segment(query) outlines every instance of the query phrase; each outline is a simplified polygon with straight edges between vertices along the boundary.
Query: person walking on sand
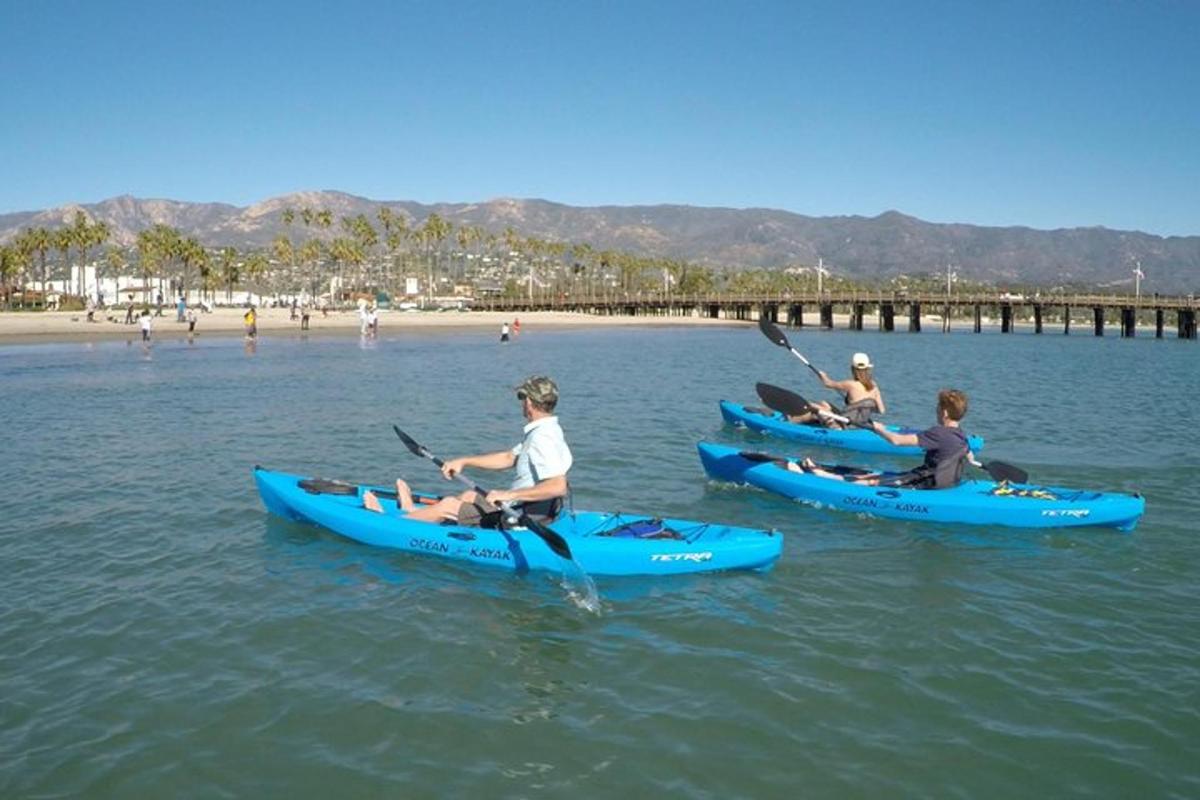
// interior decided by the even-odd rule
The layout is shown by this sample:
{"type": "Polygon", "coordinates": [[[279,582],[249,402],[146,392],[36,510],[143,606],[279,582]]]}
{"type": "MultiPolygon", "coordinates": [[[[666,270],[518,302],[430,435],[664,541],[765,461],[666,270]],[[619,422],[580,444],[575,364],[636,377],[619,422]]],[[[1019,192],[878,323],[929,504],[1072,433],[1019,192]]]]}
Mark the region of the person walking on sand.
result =
{"type": "Polygon", "coordinates": [[[133,313],[134,309],[133,294],[129,293],[126,309],[126,315],[124,324],[134,324],[133,313]]]}
{"type": "Polygon", "coordinates": [[[186,312],[186,320],[188,324],[188,330],[189,334],[194,333],[197,320],[197,316],[194,308],[189,307],[186,312]]]}
{"type": "Polygon", "coordinates": [[[251,305],[244,315],[245,337],[251,339],[256,338],[257,332],[257,326],[256,324],[257,318],[255,306],[251,305]]]}
{"type": "Polygon", "coordinates": [[[151,337],[152,329],[152,318],[148,309],[143,309],[140,319],[140,326],[142,341],[149,342],[151,337]]]}
{"type": "Polygon", "coordinates": [[[507,322],[503,322],[501,327],[500,342],[503,343],[509,342],[510,340],[509,326],[507,322]]]}
{"type": "Polygon", "coordinates": [[[311,303],[306,303],[302,306],[301,313],[301,323],[300,328],[303,332],[309,330],[310,324],[311,303]]]}

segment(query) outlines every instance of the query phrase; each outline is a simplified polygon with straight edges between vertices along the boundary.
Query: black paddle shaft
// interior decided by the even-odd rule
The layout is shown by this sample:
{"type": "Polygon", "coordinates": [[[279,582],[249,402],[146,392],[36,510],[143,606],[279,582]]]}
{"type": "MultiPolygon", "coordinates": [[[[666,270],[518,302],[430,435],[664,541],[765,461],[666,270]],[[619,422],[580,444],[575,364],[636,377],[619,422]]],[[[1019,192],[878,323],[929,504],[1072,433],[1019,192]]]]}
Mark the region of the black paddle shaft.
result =
{"type": "MultiPolygon", "coordinates": [[[[525,526],[545,542],[553,552],[565,559],[573,561],[573,556],[565,538],[548,527],[531,518],[527,513],[502,506],[518,523],[525,526]]],[[[415,455],[429,459],[441,469],[446,463],[394,425],[393,429],[409,450],[415,455]]],[[[488,490],[474,483],[459,472],[456,477],[475,491],[482,498],[489,494],[488,490]]]]}
{"type": "Polygon", "coordinates": [[[816,368],[797,350],[791,346],[787,338],[778,327],[764,316],[759,318],[759,330],[773,343],[787,349],[798,358],[816,375],[820,378],[820,371],[816,368]]]}

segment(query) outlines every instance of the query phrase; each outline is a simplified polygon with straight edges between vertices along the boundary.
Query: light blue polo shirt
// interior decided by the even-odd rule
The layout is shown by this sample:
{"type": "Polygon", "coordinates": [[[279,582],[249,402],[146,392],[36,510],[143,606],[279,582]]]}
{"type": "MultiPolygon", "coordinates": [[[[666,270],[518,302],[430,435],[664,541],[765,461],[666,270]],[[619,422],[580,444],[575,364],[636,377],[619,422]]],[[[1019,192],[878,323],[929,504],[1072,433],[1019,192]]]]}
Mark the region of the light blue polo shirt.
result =
{"type": "Polygon", "coordinates": [[[510,488],[514,490],[528,488],[546,479],[566,475],[573,462],[572,454],[565,441],[564,434],[556,416],[547,416],[524,425],[524,439],[511,450],[516,458],[516,476],[510,488]]]}

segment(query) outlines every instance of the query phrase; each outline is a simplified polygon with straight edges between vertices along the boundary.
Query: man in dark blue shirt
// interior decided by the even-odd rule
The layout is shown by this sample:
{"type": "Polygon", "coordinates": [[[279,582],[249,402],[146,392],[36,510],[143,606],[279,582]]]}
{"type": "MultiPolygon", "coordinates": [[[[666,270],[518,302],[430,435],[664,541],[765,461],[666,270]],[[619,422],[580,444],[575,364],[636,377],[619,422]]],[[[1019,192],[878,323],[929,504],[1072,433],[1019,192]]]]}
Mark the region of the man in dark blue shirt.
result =
{"type": "Polygon", "coordinates": [[[796,469],[824,477],[871,485],[884,484],[929,489],[951,488],[959,483],[964,464],[969,456],[969,443],[959,424],[968,410],[968,399],[964,392],[954,389],[944,389],[938,392],[937,411],[937,425],[917,433],[895,433],[876,421],[871,422],[872,430],[895,446],[917,446],[925,450],[925,459],[921,466],[907,472],[885,477],[877,473],[858,476],[843,476],[822,469],[806,458],[796,469]]]}

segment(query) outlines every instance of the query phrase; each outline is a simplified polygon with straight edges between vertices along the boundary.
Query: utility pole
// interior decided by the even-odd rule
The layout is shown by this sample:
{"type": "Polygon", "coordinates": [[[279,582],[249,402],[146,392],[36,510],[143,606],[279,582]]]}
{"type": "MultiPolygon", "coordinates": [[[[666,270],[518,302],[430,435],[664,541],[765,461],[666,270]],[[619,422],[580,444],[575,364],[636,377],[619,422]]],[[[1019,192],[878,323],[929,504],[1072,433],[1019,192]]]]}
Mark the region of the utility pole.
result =
{"type": "Polygon", "coordinates": [[[815,269],[817,276],[817,292],[820,297],[823,293],[823,276],[830,274],[829,270],[823,267],[823,258],[819,258],[817,267],[815,269]]]}
{"type": "Polygon", "coordinates": [[[952,271],[952,265],[947,262],[946,269],[946,299],[945,312],[943,316],[943,333],[948,333],[950,330],[950,319],[952,308],[951,309],[952,284],[957,278],[957,273],[952,271]]]}

